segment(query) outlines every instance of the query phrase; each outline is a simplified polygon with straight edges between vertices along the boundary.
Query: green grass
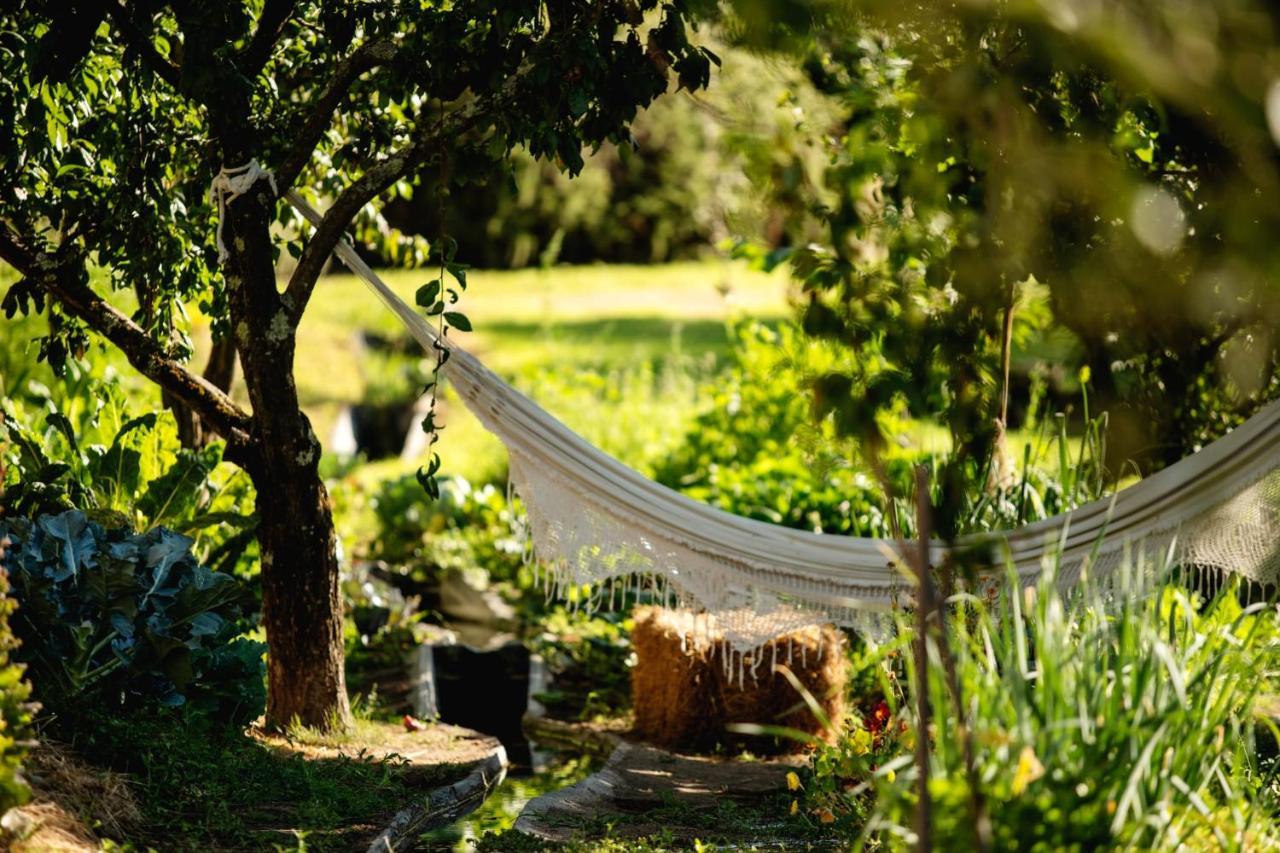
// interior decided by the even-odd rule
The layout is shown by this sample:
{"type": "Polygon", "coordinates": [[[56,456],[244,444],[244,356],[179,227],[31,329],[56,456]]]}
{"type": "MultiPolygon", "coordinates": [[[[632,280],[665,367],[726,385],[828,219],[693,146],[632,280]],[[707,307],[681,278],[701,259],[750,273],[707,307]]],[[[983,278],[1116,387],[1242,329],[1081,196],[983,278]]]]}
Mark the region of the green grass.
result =
{"type": "MultiPolygon", "coordinates": [[[[784,277],[759,273],[739,264],[683,263],[660,266],[603,266],[561,267],[546,271],[473,271],[468,274],[469,287],[458,307],[470,317],[476,330],[458,339],[504,376],[551,364],[580,363],[600,367],[634,359],[659,357],[679,338],[686,352],[723,352],[727,344],[723,322],[735,309],[762,318],[779,318],[786,313],[786,285],[784,277]]],[[[403,329],[361,281],[350,275],[334,275],[321,280],[299,333],[298,356],[299,391],[307,408],[360,401],[368,380],[353,357],[355,332],[365,329],[391,337],[403,336],[403,329]]],[[[383,271],[382,276],[396,292],[412,304],[414,290],[431,276],[425,271],[383,271]]]]}
{"type": "MultiPolygon", "coordinates": [[[[728,350],[726,322],[737,311],[772,322],[787,315],[787,285],[785,277],[757,272],[737,263],[691,262],[657,266],[588,266],[516,271],[472,271],[460,308],[470,317],[477,331],[459,336],[460,342],[481,357],[489,367],[535,393],[535,399],[577,429],[599,423],[597,407],[582,411],[583,394],[538,394],[533,386],[547,383],[538,374],[552,367],[563,373],[580,367],[605,374],[647,363],[658,371],[673,358],[721,358],[728,350]]],[[[323,278],[299,332],[296,373],[302,402],[323,442],[343,406],[362,401],[372,385],[386,377],[369,375],[368,361],[357,358],[356,334],[363,329],[392,339],[404,336],[403,328],[359,280],[347,274],[323,278]]],[[[441,417],[447,427],[441,447],[446,471],[480,482],[499,478],[505,470],[505,453],[464,408],[446,403],[441,417]]],[[[430,276],[422,271],[384,271],[383,278],[410,303],[416,287],[430,276]]],[[[359,474],[360,480],[379,479],[417,467],[415,463],[382,462],[359,474]]],[[[671,414],[669,404],[664,412],[640,412],[649,422],[660,422],[671,414]]],[[[669,390],[659,387],[647,396],[653,399],[669,390]]],[[[424,361],[418,366],[424,374],[430,366],[424,361]]]]}
{"type": "Polygon", "coordinates": [[[77,733],[92,733],[93,742],[76,745],[85,758],[131,773],[144,820],[135,837],[123,839],[141,849],[280,849],[349,850],[375,835],[395,813],[409,803],[421,788],[406,781],[404,762],[395,759],[317,758],[273,748],[257,740],[213,724],[174,715],[105,720],[77,728],[77,733]]]}

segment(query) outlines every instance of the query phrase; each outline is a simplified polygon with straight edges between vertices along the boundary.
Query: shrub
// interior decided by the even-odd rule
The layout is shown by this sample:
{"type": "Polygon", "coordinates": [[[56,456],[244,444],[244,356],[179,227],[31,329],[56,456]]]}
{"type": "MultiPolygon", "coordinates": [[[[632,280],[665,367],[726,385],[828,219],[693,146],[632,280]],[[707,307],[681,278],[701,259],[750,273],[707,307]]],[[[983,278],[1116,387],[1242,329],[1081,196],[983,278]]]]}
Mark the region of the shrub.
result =
{"type": "MultiPolygon", "coordinates": [[[[11,660],[11,655],[19,644],[9,624],[15,607],[15,601],[8,596],[9,587],[7,574],[0,570],[0,815],[15,806],[23,804],[29,798],[29,791],[20,773],[21,762],[25,753],[24,745],[30,720],[30,709],[27,703],[30,693],[30,686],[23,678],[23,666],[11,660]]],[[[4,536],[0,534],[0,560],[2,560],[7,544],[4,536]]]]}
{"type": "Polygon", "coordinates": [[[484,569],[494,581],[515,581],[522,566],[522,545],[516,534],[514,515],[503,492],[491,485],[476,487],[460,476],[440,477],[440,498],[428,500],[415,476],[408,475],[386,481],[372,501],[379,532],[369,556],[392,563],[402,573],[413,574],[418,581],[436,578],[442,571],[484,569]]]}
{"type": "Polygon", "coordinates": [[[263,712],[264,645],[239,637],[245,589],[229,574],[209,570],[191,555],[192,539],[161,527],[139,535],[125,528],[107,530],[75,509],[58,514],[0,522],[0,535],[12,541],[3,559],[20,606],[13,626],[22,643],[18,658],[28,664],[42,702],[57,711],[72,714],[88,702],[106,707],[132,707],[153,703],[168,706],[191,704],[231,721],[248,721],[263,712]]]}
{"type": "MultiPolygon", "coordinates": [[[[655,479],[694,498],[734,514],[790,527],[848,535],[886,537],[892,533],[878,486],[869,470],[856,464],[856,446],[836,438],[830,419],[814,423],[803,391],[830,363],[834,352],[824,344],[805,340],[791,323],[774,328],[758,323],[742,323],[731,328],[732,360],[724,372],[706,383],[704,407],[687,427],[681,444],[653,464],[655,479]]],[[[911,454],[899,453],[888,457],[888,473],[894,482],[909,483],[911,454]]],[[[910,532],[910,512],[898,513],[910,532]]]]}

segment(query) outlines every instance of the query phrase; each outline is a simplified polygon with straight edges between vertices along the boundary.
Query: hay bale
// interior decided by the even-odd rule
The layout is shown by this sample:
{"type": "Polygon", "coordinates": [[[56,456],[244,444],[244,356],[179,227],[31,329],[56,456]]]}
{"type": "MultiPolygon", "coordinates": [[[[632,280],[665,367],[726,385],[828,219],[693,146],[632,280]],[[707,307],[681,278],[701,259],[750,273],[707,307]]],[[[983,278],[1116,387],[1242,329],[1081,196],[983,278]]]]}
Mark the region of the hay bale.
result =
{"type": "MultiPolygon", "coordinates": [[[[843,636],[834,626],[810,627],[779,637],[763,646],[758,652],[739,657],[724,646],[717,646],[717,660],[721,677],[717,684],[724,725],[747,724],[784,727],[833,743],[845,716],[845,697],[848,678],[848,660],[844,653],[843,636]],[[775,663],[791,671],[821,708],[823,720],[817,716],[784,673],[774,670],[775,663]],[[758,666],[752,655],[758,655],[758,666]]],[[[731,735],[725,739],[733,745],[768,754],[797,752],[804,749],[804,743],[788,737],[731,735]]]]}
{"type": "Polygon", "coordinates": [[[834,739],[844,718],[848,663],[843,651],[843,636],[832,627],[811,627],[782,636],[761,647],[758,666],[751,655],[741,656],[726,646],[711,617],[686,611],[647,607],[635,610],[632,640],[637,661],[631,678],[636,734],[664,747],[706,751],[719,746],[745,747],[760,753],[802,752],[805,744],[789,738],[769,736],[746,736],[727,731],[727,725],[742,723],[786,727],[829,740],[834,739]],[[784,674],[773,670],[774,662],[788,667],[817,701],[833,728],[829,730],[814,714],[784,674]]]}
{"type": "Polygon", "coordinates": [[[641,607],[633,612],[632,642],[637,661],[632,673],[632,694],[636,732],[646,740],[662,746],[707,749],[714,747],[723,727],[716,709],[716,678],[712,644],[697,639],[705,635],[705,617],[697,617],[687,611],[673,611],[655,607],[641,607]]]}

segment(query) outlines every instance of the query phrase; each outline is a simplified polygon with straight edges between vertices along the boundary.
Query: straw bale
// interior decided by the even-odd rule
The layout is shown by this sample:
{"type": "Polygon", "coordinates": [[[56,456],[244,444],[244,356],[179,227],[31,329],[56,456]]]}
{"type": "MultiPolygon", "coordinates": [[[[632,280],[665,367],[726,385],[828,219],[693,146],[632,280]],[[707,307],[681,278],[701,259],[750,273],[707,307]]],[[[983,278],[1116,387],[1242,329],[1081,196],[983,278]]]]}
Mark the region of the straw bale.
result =
{"type": "Polygon", "coordinates": [[[834,739],[843,721],[848,670],[842,635],[833,627],[811,627],[777,638],[759,649],[758,659],[734,652],[724,642],[711,617],[684,611],[645,606],[634,611],[632,639],[637,661],[631,678],[636,735],[664,747],[703,751],[725,746],[763,753],[799,752],[806,747],[802,741],[775,735],[748,736],[728,731],[729,724],[755,724],[768,727],[784,727],[826,740],[834,739]],[[820,706],[830,728],[814,714],[798,691],[775,665],[788,667],[820,706]]]}

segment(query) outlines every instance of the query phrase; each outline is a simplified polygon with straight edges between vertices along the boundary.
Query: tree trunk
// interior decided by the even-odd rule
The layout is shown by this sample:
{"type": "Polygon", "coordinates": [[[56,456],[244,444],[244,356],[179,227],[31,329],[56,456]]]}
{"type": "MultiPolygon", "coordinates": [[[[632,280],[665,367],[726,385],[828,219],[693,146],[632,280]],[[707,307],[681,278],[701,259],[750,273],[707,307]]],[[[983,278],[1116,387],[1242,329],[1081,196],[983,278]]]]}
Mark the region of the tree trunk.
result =
{"type": "MultiPolygon", "coordinates": [[[[263,616],[269,646],[268,669],[268,722],[274,726],[285,726],[295,721],[320,729],[345,728],[351,721],[344,674],[343,624],[334,532],[327,493],[315,469],[290,474],[288,479],[271,475],[253,478],[257,486],[262,573],[263,616]]],[[[276,470],[295,466],[280,464],[271,451],[264,451],[264,467],[276,470]]],[[[307,419],[299,412],[294,412],[304,425],[307,419]]]]}
{"type": "Polygon", "coordinates": [[[260,458],[249,471],[256,488],[262,568],[263,617],[268,641],[268,722],[277,727],[296,722],[320,728],[346,727],[351,721],[343,664],[343,626],[335,535],[328,496],[318,472],[321,447],[300,407],[293,375],[295,333],[276,283],[269,226],[275,204],[262,191],[244,195],[228,208],[225,232],[232,255],[225,270],[233,332],[252,408],[260,458]]]}

